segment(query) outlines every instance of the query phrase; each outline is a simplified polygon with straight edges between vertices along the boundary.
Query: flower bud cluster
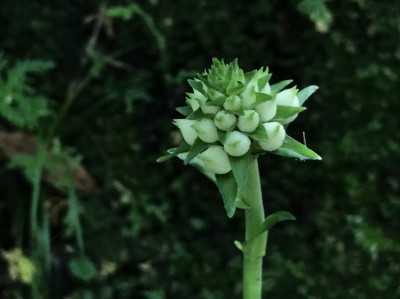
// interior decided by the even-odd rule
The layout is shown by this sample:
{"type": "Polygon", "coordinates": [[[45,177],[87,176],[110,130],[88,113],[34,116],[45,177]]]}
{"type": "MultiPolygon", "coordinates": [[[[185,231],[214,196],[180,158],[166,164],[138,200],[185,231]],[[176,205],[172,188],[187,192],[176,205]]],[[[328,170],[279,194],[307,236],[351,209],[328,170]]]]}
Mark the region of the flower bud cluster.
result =
{"type": "Polygon", "coordinates": [[[280,88],[269,84],[270,74],[267,69],[262,68],[245,74],[239,67],[236,60],[228,64],[215,59],[210,69],[199,75],[193,80],[188,81],[194,91],[187,94],[186,102],[188,106],[183,108],[186,119],[175,119],[174,124],[179,128],[186,143],[194,147],[196,143],[207,144],[204,151],[198,155],[203,160],[208,169],[217,174],[224,174],[232,170],[229,161],[230,157],[242,157],[254,149],[270,152],[278,150],[284,143],[286,134],[284,126],[291,122],[297,117],[297,112],[283,118],[278,116],[280,107],[299,107],[298,90],[293,88],[281,90],[285,85],[280,88]]]}

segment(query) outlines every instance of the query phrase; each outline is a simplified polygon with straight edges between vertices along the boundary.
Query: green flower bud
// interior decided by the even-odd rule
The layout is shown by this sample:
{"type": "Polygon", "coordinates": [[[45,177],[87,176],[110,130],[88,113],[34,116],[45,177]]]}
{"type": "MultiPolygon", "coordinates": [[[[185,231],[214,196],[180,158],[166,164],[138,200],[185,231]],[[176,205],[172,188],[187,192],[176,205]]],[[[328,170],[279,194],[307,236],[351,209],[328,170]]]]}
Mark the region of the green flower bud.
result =
{"type": "MultiPolygon", "coordinates": [[[[278,93],[276,97],[276,101],[277,105],[286,106],[292,106],[296,107],[300,106],[299,101],[297,94],[298,90],[294,87],[294,88],[284,90],[278,93]]],[[[294,116],[287,118],[283,120],[280,120],[280,123],[285,124],[287,124],[291,122],[296,118],[298,114],[295,114],[294,116]]]]}
{"type": "Polygon", "coordinates": [[[214,114],[214,115],[219,111],[222,109],[218,106],[210,105],[201,105],[201,111],[202,109],[203,113],[208,114],[214,114]]]}
{"type": "Polygon", "coordinates": [[[233,129],[236,123],[236,119],[235,115],[232,114],[225,111],[226,110],[222,110],[218,112],[214,118],[214,122],[217,128],[223,131],[227,131],[228,130],[233,129]]]}
{"type": "Polygon", "coordinates": [[[179,119],[175,119],[173,123],[179,128],[182,134],[184,140],[190,145],[192,145],[197,137],[197,133],[196,132],[192,127],[196,122],[195,120],[179,119]]]}
{"type": "Polygon", "coordinates": [[[276,122],[270,122],[268,123],[264,123],[263,125],[266,131],[268,136],[268,140],[265,142],[259,142],[261,148],[265,150],[266,151],[272,151],[276,150],[281,147],[285,138],[286,133],[283,126],[280,123],[276,122]]]}
{"type": "Polygon", "coordinates": [[[225,174],[231,171],[231,167],[227,153],[224,150],[222,146],[217,145],[213,145],[209,147],[203,152],[198,156],[204,163],[205,165],[208,169],[216,174],[225,174]]]}
{"type": "MultiPolygon", "coordinates": [[[[249,109],[256,101],[256,89],[257,87],[253,85],[252,86],[250,85],[251,81],[247,86],[245,90],[241,95],[242,101],[242,105],[244,109],[249,109]]],[[[256,81],[255,84],[257,83],[256,81]]]]}
{"type": "Polygon", "coordinates": [[[260,117],[258,113],[256,111],[252,110],[245,110],[244,115],[239,117],[238,126],[239,129],[243,132],[253,132],[258,126],[260,121],[260,117]]]}
{"type": "Polygon", "coordinates": [[[196,121],[192,126],[192,127],[196,132],[198,137],[203,141],[209,143],[213,143],[217,141],[218,139],[218,134],[217,129],[214,123],[211,119],[203,119],[196,121]]]}
{"type": "Polygon", "coordinates": [[[256,106],[255,109],[259,114],[261,122],[266,122],[272,119],[275,115],[277,111],[277,107],[276,100],[274,99],[262,103],[256,106]]]}
{"type": "Polygon", "coordinates": [[[277,105],[288,106],[299,106],[299,100],[297,96],[297,94],[298,90],[295,88],[290,88],[292,89],[287,89],[282,91],[277,94],[276,99],[277,105]]]}
{"type": "Polygon", "coordinates": [[[229,155],[237,157],[242,156],[248,152],[250,148],[251,142],[250,138],[245,134],[238,131],[232,131],[227,134],[226,139],[224,144],[224,148],[225,150],[229,155]]]}
{"type": "Polygon", "coordinates": [[[256,94],[254,93],[258,92],[258,76],[259,76],[258,72],[255,72],[253,76],[249,82],[247,84],[245,89],[241,94],[241,98],[243,99],[242,104],[242,105],[244,109],[248,109],[255,103],[256,99],[256,94]]]}
{"type": "Polygon", "coordinates": [[[241,98],[238,96],[229,96],[225,101],[223,105],[224,109],[229,110],[227,111],[235,112],[241,109],[241,98]]]}

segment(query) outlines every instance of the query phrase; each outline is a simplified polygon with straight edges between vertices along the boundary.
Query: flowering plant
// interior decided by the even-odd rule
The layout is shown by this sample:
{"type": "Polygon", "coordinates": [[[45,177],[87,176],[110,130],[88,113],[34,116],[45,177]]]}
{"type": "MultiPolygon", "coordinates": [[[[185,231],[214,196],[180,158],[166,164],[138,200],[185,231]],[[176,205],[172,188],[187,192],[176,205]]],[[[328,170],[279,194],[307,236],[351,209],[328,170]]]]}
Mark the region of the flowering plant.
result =
{"type": "Polygon", "coordinates": [[[268,153],[301,159],[321,160],[320,156],[304,145],[286,134],[286,128],[305,108],[301,105],[319,88],[313,85],[299,91],[296,87],[286,88],[293,80],[286,80],[270,85],[271,74],[267,67],[245,73],[238,65],[237,60],[227,64],[222,60],[213,59],[212,67],[188,82],[194,91],[187,93],[186,102],[187,106],[176,108],[185,118],[173,120],[182,133],[183,141],[178,147],[168,150],[168,155],[161,157],[156,161],[161,162],[176,156],[184,161],[184,163],[193,165],[214,182],[220,191],[228,217],[233,217],[237,208],[244,209],[246,225],[245,242],[235,241],[236,246],[244,253],[243,299],[261,299],[261,286],[262,258],[265,254],[268,232],[273,225],[280,221],[296,219],[289,213],[282,210],[265,217],[264,213],[257,159],[259,155],[268,153]]]}

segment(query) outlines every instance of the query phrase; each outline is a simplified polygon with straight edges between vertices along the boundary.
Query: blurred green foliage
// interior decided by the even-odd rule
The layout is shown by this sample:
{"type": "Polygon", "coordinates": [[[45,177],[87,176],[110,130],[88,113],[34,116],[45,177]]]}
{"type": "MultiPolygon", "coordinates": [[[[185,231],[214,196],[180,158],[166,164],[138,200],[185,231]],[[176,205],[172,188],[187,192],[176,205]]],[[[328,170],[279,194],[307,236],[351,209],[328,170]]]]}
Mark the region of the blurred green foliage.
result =
{"type": "Polygon", "coordinates": [[[297,217],[297,222],[280,224],[271,232],[265,267],[265,294],[272,298],[334,298],[363,299],[400,297],[398,279],[400,275],[400,188],[399,181],[400,133],[398,129],[400,56],[400,5],[395,2],[364,0],[335,1],[317,0],[289,1],[156,1],[42,1],[4,0],[0,9],[1,68],[0,73],[0,132],[24,132],[37,138],[36,152],[8,156],[0,152],[0,298],[140,298],[153,299],[176,298],[240,298],[241,258],[232,241],[242,238],[242,217],[228,221],[217,191],[205,177],[177,160],[160,165],[154,162],[168,148],[178,143],[179,136],[170,121],[178,115],[173,108],[182,105],[188,87],[186,80],[210,65],[212,56],[230,60],[238,56],[240,65],[247,70],[268,65],[274,74],[272,82],[292,77],[300,88],[314,83],[321,88],[307,104],[310,112],[300,116],[289,133],[300,141],[305,131],[307,144],[323,156],[322,163],[292,161],[273,156],[261,160],[266,211],[288,210],[297,217]],[[73,182],[73,171],[81,162],[99,186],[97,191],[80,190],[73,182]],[[56,184],[50,184],[42,178],[46,173],[56,175],[56,184]]]}

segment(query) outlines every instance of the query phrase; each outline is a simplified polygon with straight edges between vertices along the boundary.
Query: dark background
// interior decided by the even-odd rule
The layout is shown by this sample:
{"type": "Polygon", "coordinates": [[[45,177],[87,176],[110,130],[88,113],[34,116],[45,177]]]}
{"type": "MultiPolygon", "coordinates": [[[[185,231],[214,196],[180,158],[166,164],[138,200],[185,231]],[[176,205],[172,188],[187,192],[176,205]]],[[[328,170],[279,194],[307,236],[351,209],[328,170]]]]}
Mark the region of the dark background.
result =
{"type": "Polygon", "coordinates": [[[0,70],[0,218],[0,298],[82,298],[86,299],[137,298],[157,299],[172,298],[241,298],[241,255],[232,242],[243,238],[243,214],[239,211],[233,220],[227,218],[216,187],[193,168],[183,166],[178,158],[159,165],[154,160],[179,142],[179,135],[171,121],[179,116],[174,108],[182,105],[189,87],[186,80],[210,66],[212,57],[223,58],[228,62],[237,57],[245,72],[267,65],[273,74],[272,82],[292,78],[299,88],[314,84],[321,88],[306,104],[307,109],[289,129],[289,134],[300,141],[305,131],[308,145],[323,157],[323,162],[301,162],[271,155],[263,156],[260,162],[266,213],[285,209],[297,217],[297,221],[279,224],[271,232],[265,261],[264,284],[265,298],[352,299],[400,298],[400,196],[399,192],[400,138],[399,122],[400,104],[399,84],[400,58],[400,4],[396,1],[342,0],[282,1],[278,0],[232,1],[105,1],[69,0],[49,1],[4,0],[0,8],[0,62],[9,61],[0,70]],[[43,61],[22,81],[28,59],[52,62],[54,67],[42,73],[43,61]],[[45,104],[47,112],[42,115],[37,107],[25,103],[36,100],[45,104]],[[12,93],[21,98],[21,106],[6,103],[12,93]],[[21,122],[11,118],[10,107],[22,118],[21,122]],[[35,202],[39,211],[31,213],[35,202]]]}

